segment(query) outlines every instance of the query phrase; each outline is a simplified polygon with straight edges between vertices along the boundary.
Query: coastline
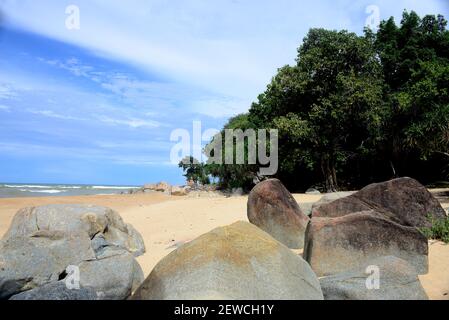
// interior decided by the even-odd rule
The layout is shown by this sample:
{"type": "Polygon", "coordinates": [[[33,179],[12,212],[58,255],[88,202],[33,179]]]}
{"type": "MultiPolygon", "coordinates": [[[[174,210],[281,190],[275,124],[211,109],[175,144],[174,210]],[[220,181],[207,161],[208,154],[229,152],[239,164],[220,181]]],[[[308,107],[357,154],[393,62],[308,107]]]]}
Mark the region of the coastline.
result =
{"type": "MultiPolygon", "coordinates": [[[[240,220],[247,221],[247,196],[225,198],[227,197],[198,197],[200,198],[168,196],[161,193],[151,193],[149,194],[80,196],[62,197],[17,198],[0,199],[0,238],[6,232],[16,212],[20,209],[26,207],[53,204],[90,204],[110,207],[118,212],[126,222],[132,224],[143,237],[146,248],[146,253],[137,259],[143,270],[146,278],[158,262],[178,247],[217,227],[228,225],[240,220]]],[[[430,299],[449,300],[449,275],[446,271],[449,258],[449,246],[432,240],[429,246],[429,261],[430,267],[429,274],[420,277],[421,282],[430,299]]],[[[319,200],[322,195],[294,194],[294,198],[301,203],[311,203],[319,200]]],[[[449,202],[444,201],[442,206],[447,209],[449,202]]]]}

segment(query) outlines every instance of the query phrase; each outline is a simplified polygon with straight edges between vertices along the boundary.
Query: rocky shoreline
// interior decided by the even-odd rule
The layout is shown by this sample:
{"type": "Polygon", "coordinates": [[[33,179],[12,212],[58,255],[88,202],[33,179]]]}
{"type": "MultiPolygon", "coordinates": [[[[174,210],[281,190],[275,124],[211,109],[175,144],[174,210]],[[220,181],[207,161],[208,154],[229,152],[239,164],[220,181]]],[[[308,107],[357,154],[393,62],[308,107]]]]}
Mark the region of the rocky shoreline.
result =
{"type": "Polygon", "coordinates": [[[166,182],[160,182],[156,184],[146,184],[140,188],[136,189],[132,189],[127,192],[129,194],[142,194],[161,193],[166,195],[175,196],[203,197],[229,197],[244,196],[244,191],[240,188],[236,188],[229,191],[225,191],[217,189],[217,187],[213,185],[200,185],[192,184],[185,186],[173,186],[166,182]]]}
{"type": "MultiPolygon", "coordinates": [[[[327,300],[428,299],[418,277],[428,271],[428,242],[418,229],[429,225],[428,214],[432,213],[435,218],[447,218],[446,213],[434,196],[413,179],[403,178],[369,186],[358,192],[326,195],[318,202],[309,206],[296,202],[280,181],[273,179],[259,183],[249,196],[247,206],[249,223],[237,222],[226,227],[221,227],[176,247],[174,251],[159,262],[145,281],[140,267],[134,258],[146,252],[143,238],[132,226],[124,222],[118,213],[105,207],[76,205],[56,205],[22,209],[17,213],[8,231],[0,242],[0,298],[20,300],[48,300],[197,299],[244,299],[327,300]],[[376,270],[381,272],[380,289],[369,289],[369,283],[376,287],[376,270]],[[77,284],[75,276],[79,276],[78,287],[74,289],[66,284],[77,284]],[[304,247],[304,254],[298,255],[296,250],[304,247]]],[[[166,192],[160,185],[147,188],[148,192],[166,192]]]]}

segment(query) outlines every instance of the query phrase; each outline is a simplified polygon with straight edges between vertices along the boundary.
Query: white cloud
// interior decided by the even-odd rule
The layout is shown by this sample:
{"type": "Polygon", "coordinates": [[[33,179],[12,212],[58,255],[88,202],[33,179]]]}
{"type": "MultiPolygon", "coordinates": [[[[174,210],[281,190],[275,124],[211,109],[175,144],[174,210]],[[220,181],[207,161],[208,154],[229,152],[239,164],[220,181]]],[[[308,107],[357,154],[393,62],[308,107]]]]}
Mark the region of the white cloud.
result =
{"type": "Polygon", "coordinates": [[[8,84],[2,83],[0,83],[0,98],[3,99],[9,99],[17,97],[16,91],[8,84]]]}
{"type": "MultiPolygon", "coordinates": [[[[152,106],[163,107],[172,106],[176,101],[190,99],[193,95],[192,89],[178,84],[159,81],[150,81],[138,80],[132,75],[114,71],[103,71],[99,70],[95,67],[88,65],[76,58],[71,57],[64,61],[58,60],[50,60],[38,58],[39,61],[59,68],[67,71],[74,75],[88,79],[94,82],[104,89],[108,91],[135,108],[147,108],[152,106]]],[[[147,111],[145,115],[158,114],[153,111],[147,111]]]]}
{"type": "Polygon", "coordinates": [[[63,62],[57,59],[52,59],[50,60],[39,57],[38,60],[45,63],[50,65],[59,67],[60,68],[68,71],[73,74],[77,76],[81,76],[89,78],[93,80],[96,79],[90,74],[93,70],[93,67],[85,65],[82,65],[77,58],[70,58],[63,62]]]}
{"type": "Polygon", "coordinates": [[[66,115],[60,114],[55,112],[51,110],[40,110],[26,109],[27,112],[38,115],[46,117],[59,119],[66,120],[78,120],[83,121],[88,119],[82,118],[66,115]]]}
{"type": "Polygon", "coordinates": [[[77,1],[81,15],[81,31],[68,31],[64,25],[64,3],[45,0],[38,1],[23,0],[19,1],[6,1],[5,12],[16,24],[44,35],[88,48],[105,57],[124,60],[141,68],[158,72],[178,81],[194,85],[230,98],[244,99],[247,107],[265,87],[278,67],[293,62],[296,55],[296,48],[307,30],[314,22],[337,26],[341,19],[335,10],[323,10],[321,5],[305,5],[293,0],[276,1],[229,1],[219,0],[211,2],[196,0],[187,1],[135,0],[126,2],[115,0],[105,1],[99,0],[77,1]]]}
{"type": "Polygon", "coordinates": [[[140,128],[144,127],[151,128],[158,128],[162,125],[159,122],[151,120],[140,119],[136,118],[124,119],[116,119],[106,116],[99,116],[98,119],[101,122],[113,125],[124,125],[133,128],[140,128]]]}
{"type": "Polygon", "coordinates": [[[151,128],[158,128],[162,125],[158,122],[153,120],[134,118],[122,119],[118,119],[108,116],[103,115],[99,115],[89,118],[84,118],[78,117],[57,113],[51,110],[42,110],[26,109],[26,111],[33,114],[51,118],[66,120],[85,121],[93,121],[97,120],[103,123],[111,125],[120,126],[126,126],[132,128],[144,128],[142,127],[151,128]]]}
{"type": "MultiPolygon", "coordinates": [[[[347,0],[309,1],[286,0],[274,1],[251,0],[247,1],[161,0],[79,0],[75,3],[80,9],[81,27],[79,31],[65,29],[65,2],[46,0],[3,0],[2,5],[8,21],[25,29],[69,43],[84,47],[105,58],[125,61],[141,69],[158,73],[172,80],[200,88],[227,99],[240,101],[244,107],[237,107],[238,111],[248,109],[250,105],[264,89],[278,68],[286,64],[293,63],[296,56],[296,49],[310,27],[322,27],[334,29],[346,28],[361,33],[366,19],[366,7],[373,4],[379,6],[382,19],[393,15],[399,19],[403,9],[414,9],[421,14],[442,12],[448,14],[447,0],[399,0],[395,1],[379,0],[364,0],[355,2],[347,0]]],[[[102,74],[94,75],[89,67],[80,65],[78,60],[64,61],[60,66],[79,76],[88,76],[95,81],[102,81],[102,74]]],[[[130,95],[139,90],[143,91],[148,84],[132,83],[128,83],[123,95],[130,95]]],[[[104,87],[110,90],[120,90],[126,80],[113,79],[104,83],[104,87]]],[[[206,110],[205,103],[197,102],[197,110],[206,110]]],[[[213,112],[221,113],[218,109],[213,112]]],[[[55,64],[59,62],[48,61],[55,64]]]]}

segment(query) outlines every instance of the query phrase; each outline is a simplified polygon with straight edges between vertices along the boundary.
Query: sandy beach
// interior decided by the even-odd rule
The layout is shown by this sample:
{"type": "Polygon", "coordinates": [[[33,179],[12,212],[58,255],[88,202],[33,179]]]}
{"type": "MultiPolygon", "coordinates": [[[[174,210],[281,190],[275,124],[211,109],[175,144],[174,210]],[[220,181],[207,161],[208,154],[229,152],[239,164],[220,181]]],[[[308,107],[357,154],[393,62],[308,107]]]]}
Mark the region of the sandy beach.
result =
{"type": "MultiPolygon", "coordinates": [[[[208,198],[172,197],[161,194],[152,194],[124,195],[32,198],[0,199],[0,238],[6,232],[15,213],[21,208],[31,206],[38,206],[50,204],[90,204],[110,207],[120,213],[126,223],[130,223],[140,232],[144,239],[146,247],[146,253],[138,259],[146,277],[150,273],[154,266],[164,257],[179,246],[217,227],[227,225],[240,220],[247,221],[246,211],[247,197],[223,198],[225,197],[208,198]]],[[[421,281],[430,299],[440,299],[449,300],[449,273],[447,269],[449,261],[449,246],[439,242],[431,241],[429,258],[430,266],[430,274],[420,277],[421,281]]],[[[294,194],[295,199],[301,203],[311,203],[319,200],[321,195],[314,195],[294,194]]],[[[449,203],[444,202],[443,207],[447,208],[449,203]]]]}

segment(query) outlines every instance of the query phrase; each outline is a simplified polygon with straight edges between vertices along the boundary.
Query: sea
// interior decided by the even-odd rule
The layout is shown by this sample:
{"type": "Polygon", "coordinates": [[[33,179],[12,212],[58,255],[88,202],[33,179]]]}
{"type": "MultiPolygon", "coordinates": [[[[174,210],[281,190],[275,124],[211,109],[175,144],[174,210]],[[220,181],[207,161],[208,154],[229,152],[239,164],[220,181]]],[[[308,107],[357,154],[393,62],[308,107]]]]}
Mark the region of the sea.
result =
{"type": "Polygon", "coordinates": [[[140,188],[137,186],[121,186],[99,185],[83,185],[61,184],[36,184],[28,183],[24,184],[10,183],[0,183],[0,198],[34,197],[63,196],[97,195],[109,195],[126,193],[130,190],[140,188]]]}

